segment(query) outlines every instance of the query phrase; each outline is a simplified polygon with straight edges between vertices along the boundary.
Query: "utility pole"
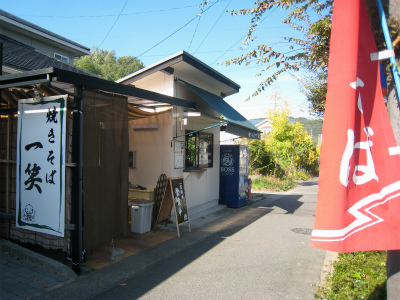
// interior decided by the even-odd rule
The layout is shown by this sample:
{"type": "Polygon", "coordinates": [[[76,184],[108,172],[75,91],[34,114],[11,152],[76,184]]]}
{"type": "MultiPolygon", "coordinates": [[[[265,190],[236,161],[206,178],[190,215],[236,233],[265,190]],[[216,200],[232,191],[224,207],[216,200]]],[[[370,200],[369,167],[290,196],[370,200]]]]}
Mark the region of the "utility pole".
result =
{"type": "MultiPolygon", "coordinates": [[[[390,300],[398,299],[400,292],[400,250],[388,250],[387,265],[387,299],[390,300]]],[[[391,123],[397,143],[400,147],[400,112],[399,95],[397,95],[393,78],[390,70],[388,73],[388,102],[387,106],[391,123]]],[[[388,7],[388,13],[389,19],[392,19],[400,24],[400,0],[383,0],[383,5],[388,7]]],[[[399,61],[398,56],[396,55],[397,64],[399,61]]]]}

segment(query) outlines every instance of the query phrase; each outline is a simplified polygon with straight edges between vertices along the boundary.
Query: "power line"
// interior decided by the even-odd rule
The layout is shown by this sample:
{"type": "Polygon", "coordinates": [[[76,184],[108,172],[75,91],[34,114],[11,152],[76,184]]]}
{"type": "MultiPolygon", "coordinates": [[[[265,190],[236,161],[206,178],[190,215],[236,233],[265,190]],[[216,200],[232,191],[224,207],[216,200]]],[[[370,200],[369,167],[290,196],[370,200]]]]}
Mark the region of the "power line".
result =
{"type": "MultiPolygon", "coordinates": [[[[235,46],[238,42],[238,41],[236,42],[227,50],[220,56],[215,60],[210,64],[213,65],[215,63],[223,56],[235,46]]],[[[259,22],[257,26],[260,24],[275,11],[278,7],[277,7],[274,9],[266,16],[259,22]]],[[[243,36],[239,39],[239,41],[244,39],[247,35],[247,34],[243,36]]]]}
{"type": "Polygon", "coordinates": [[[108,36],[112,30],[122,13],[129,0],[126,0],[126,1],[122,9],[118,15],[116,19],[111,27],[109,31],[103,40],[98,47],[100,49],[101,46],[108,36]]]}
{"type": "Polygon", "coordinates": [[[237,41],[227,50],[215,60],[210,64],[213,65],[215,63],[229,51],[239,42],[242,40],[243,40],[243,38],[247,35],[243,35],[245,36],[239,37],[241,38],[237,41]]]}
{"type": "MultiPolygon", "coordinates": [[[[104,42],[112,30],[122,13],[129,0],[126,0],[126,1],[122,9],[118,15],[116,19],[108,32],[101,43],[99,44],[98,48],[99,50],[101,46],[104,42]]],[[[114,81],[116,80],[98,63],[97,63],[95,59],[91,60],[99,67],[114,81]]]]}
{"type": "Polygon", "coordinates": [[[214,24],[205,37],[197,48],[194,53],[196,53],[203,43],[214,28],[226,10],[229,5],[230,5],[231,1],[232,0],[230,0],[228,4],[226,6],[222,12],[219,17],[214,24]]]}
{"type": "MultiPolygon", "coordinates": [[[[219,2],[221,0],[217,0],[216,2],[211,5],[204,11],[204,6],[202,5],[201,7],[202,11],[200,15],[200,17],[201,17],[203,13],[219,2]]],[[[188,51],[189,51],[193,40],[195,35],[197,31],[198,26],[200,21],[200,18],[199,18],[196,28],[190,43],[188,51]]]]}
{"type": "Polygon", "coordinates": [[[153,49],[160,44],[175,34],[188,25],[198,17],[197,15],[188,22],[184,25],[168,36],[150,48],[142,53],[140,55],[136,56],[138,58],[144,54],[148,52],[153,49]]]}
{"type": "MultiPolygon", "coordinates": [[[[144,54],[155,48],[157,46],[163,42],[168,39],[175,34],[188,25],[198,17],[200,16],[198,15],[197,15],[188,22],[184,25],[168,36],[150,48],[142,53],[140,55],[136,56],[138,58],[144,54]]],[[[214,3],[202,12],[204,13],[217,3],[218,1],[214,3]]]]}
{"type": "Polygon", "coordinates": [[[62,18],[66,19],[79,18],[101,18],[106,17],[125,16],[134,15],[145,14],[161,12],[184,9],[198,6],[196,5],[192,5],[190,6],[178,7],[165,9],[157,10],[144,11],[140,12],[136,12],[120,14],[97,15],[88,15],[68,16],[57,16],[51,15],[53,16],[39,15],[19,15],[22,17],[29,17],[48,18],[58,18],[62,19],[62,18]]]}
{"type": "Polygon", "coordinates": [[[94,59],[96,58],[92,58],[92,61],[106,73],[106,75],[108,75],[114,82],[115,80],[101,65],[94,59]]]}
{"type": "MultiPolygon", "coordinates": [[[[219,53],[224,52],[227,50],[214,50],[210,51],[201,51],[197,53],[202,54],[219,53]]],[[[157,54],[147,55],[144,57],[152,57],[156,56],[163,57],[170,55],[172,55],[170,53],[168,54],[157,54]]]]}
{"type": "Polygon", "coordinates": [[[199,17],[196,27],[191,40],[189,45],[188,50],[189,51],[195,35],[197,31],[197,29],[199,25],[201,18],[204,8],[204,6],[202,6],[201,9],[201,13],[198,15],[199,17]]]}

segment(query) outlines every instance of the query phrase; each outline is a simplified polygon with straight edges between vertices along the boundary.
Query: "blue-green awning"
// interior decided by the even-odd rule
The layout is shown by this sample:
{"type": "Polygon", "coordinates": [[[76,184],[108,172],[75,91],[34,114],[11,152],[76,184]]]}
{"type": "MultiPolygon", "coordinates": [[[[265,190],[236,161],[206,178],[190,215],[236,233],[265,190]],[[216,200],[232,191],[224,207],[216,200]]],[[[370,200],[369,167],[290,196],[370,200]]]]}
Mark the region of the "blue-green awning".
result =
{"type": "Polygon", "coordinates": [[[226,132],[243,137],[253,139],[260,139],[261,133],[256,127],[238,112],[226,102],[225,102],[223,98],[188,83],[183,81],[187,86],[205,101],[223,116],[227,119],[228,123],[226,128],[226,132]]]}

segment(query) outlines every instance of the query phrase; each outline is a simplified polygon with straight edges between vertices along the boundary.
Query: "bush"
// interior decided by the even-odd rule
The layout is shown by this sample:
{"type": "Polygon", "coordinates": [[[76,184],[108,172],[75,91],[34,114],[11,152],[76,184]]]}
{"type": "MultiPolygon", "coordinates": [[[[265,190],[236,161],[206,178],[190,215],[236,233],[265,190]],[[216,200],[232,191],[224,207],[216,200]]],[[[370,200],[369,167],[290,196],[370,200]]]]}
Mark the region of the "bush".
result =
{"type": "MultiPolygon", "coordinates": [[[[285,109],[278,109],[269,112],[268,116],[271,123],[271,132],[267,134],[260,140],[249,140],[248,143],[250,156],[249,157],[249,170],[250,174],[254,174],[258,173],[264,175],[268,175],[281,178],[287,177],[289,173],[297,172],[299,170],[304,170],[315,175],[318,173],[319,157],[319,147],[313,144],[312,138],[304,129],[303,125],[298,122],[291,123],[289,119],[289,111],[285,109]]],[[[299,179],[306,179],[309,177],[302,174],[295,174],[292,178],[299,179]]]]}
{"type": "Polygon", "coordinates": [[[373,300],[386,299],[386,263],[387,251],[369,251],[367,252],[340,253],[337,261],[333,263],[333,272],[327,278],[326,283],[317,290],[316,299],[366,299],[373,300]]]}
{"type": "Polygon", "coordinates": [[[289,178],[292,180],[307,180],[313,177],[313,175],[304,170],[297,170],[289,175],[289,178]]]}
{"type": "Polygon", "coordinates": [[[265,140],[250,140],[248,144],[249,148],[249,170],[250,174],[260,174],[265,175],[274,173],[275,163],[272,154],[266,150],[265,145],[265,140]]]}
{"type": "Polygon", "coordinates": [[[250,176],[251,180],[252,178],[252,189],[257,190],[264,191],[262,190],[277,191],[286,191],[294,187],[296,184],[295,182],[289,179],[281,179],[276,177],[268,176],[256,175],[250,176]]]}

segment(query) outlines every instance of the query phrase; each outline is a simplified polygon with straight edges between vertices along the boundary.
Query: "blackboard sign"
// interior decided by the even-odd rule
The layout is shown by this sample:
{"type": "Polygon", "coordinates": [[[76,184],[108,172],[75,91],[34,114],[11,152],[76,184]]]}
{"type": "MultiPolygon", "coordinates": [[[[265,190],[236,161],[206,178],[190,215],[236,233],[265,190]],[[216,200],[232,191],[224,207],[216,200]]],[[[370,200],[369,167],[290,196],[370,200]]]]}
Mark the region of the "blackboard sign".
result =
{"type": "Polygon", "coordinates": [[[187,222],[189,225],[189,232],[191,232],[190,225],[189,216],[187,207],[185,191],[183,178],[175,178],[173,179],[169,178],[165,181],[166,176],[163,174],[165,176],[159,179],[165,179],[160,182],[160,190],[156,194],[160,196],[159,202],[160,202],[159,208],[157,210],[157,215],[156,220],[154,226],[154,230],[156,230],[157,224],[160,222],[168,220],[171,214],[171,209],[173,209],[175,216],[175,222],[177,230],[178,237],[180,238],[179,225],[187,222]]]}
{"type": "Polygon", "coordinates": [[[189,221],[188,209],[187,208],[186,198],[184,186],[183,178],[174,178],[176,179],[171,179],[172,189],[173,196],[175,204],[176,214],[177,223],[180,224],[184,223],[189,221]]]}

